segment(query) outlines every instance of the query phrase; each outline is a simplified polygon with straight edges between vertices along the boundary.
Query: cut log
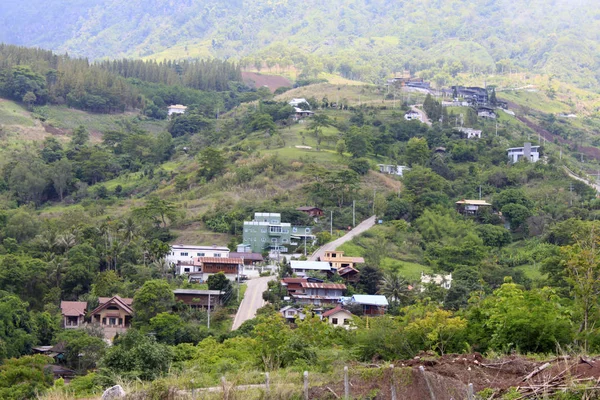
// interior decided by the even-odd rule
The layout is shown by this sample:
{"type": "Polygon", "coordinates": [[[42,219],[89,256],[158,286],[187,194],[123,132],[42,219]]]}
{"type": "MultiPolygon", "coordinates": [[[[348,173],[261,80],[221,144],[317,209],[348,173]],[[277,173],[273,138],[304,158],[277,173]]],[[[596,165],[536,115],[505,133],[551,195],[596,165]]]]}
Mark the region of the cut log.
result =
{"type": "Polygon", "coordinates": [[[550,363],[546,363],[538,367],[533,371],[531,373],[524,377],[522,381],[524,382],[530,379],[538,374],[547,368],[551,365],[550,363]]]}

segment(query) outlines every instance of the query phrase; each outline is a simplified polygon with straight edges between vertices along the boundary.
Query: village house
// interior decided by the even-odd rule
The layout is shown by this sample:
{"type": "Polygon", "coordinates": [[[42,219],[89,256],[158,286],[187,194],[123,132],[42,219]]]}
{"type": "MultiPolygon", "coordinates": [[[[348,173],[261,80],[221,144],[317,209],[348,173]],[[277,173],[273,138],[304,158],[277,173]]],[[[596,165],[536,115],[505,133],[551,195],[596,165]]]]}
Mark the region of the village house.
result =
{"type": "Polygon", "coordinates": [[[282,286],[286,288],[288,295],[292,295],[297,292],[299,293],[303,292],[302,283],[304,282],[319,283],[323,283],[323,280],[321,279],[309,277],[305,278],[298,278],[288,277],[287,278],[283,278],[280,282],[282,286]]]}
{"type": "Polygon", "coordinates": [[[345,302],[348,304],[353,305],[357,305],[362,306],[362,310],[364,315],[384,315],[389,304],[387,298],[382,295],[358,295],[354,294],[350,299],[345,302]]]}
{"type": "Polygon", "coordinates": [[[444,275],[439,274],[431,275],[424,274],[424,272],[421,272],[421,279],[420,277],[421,286],[420,291],[423,292],[425,291],[425,285],[430,284],[434,284],[448,290],[451,288],[452,278],[452,274],[444,275]]]}
{"type": "Polygon", "coordinates": [[[346,268],[341,268],[337,271],[339,276],[346,282],[352,283],[356,283],[359,281],[360,277],[360,273],[356,268],[350,267],[344,267],[346,268]]]}
{"type": "Polygon", "coordinates": [[[404,117],[406,121],[417,120],[423,123],[423,119],[422,114],[416,111],[412,110],[411,110],[407,112],[404,117]]]}
{"type": "Polygon", "coordinates": [[[491,119],[495,119],[498,117],[497,116],[493,108],[487,107],[478,107],[477,112],[478,117],[486,118],[491,119]]]}
{"type": "Polygon", "coordinates": [[[105,337],[111,339],[118,333],[124,333],[131,325],[131,321],[133,317],[133,309],[132,307],[133,299],[129,298],[122,298],[118,295],[110,298],[106,297],[99,297],[99,306],[90,313],[91,317],[91,322],[104,328],[105,337]]]}
{"type": "Polygon", "coordinates": [[[460,132],[463,138],[470,139],[481,139],[482,132],[483,131],[470,128],[459,127],[455,129],[460,132]]]}
{"type": "Polygon", "coordinates": [[[326,251],[324,256],[320,258],[321,260],[329,263],[331,267],[337,270],[348,267],[355,268],[357,264],[361,264],[365,262],[364,257],[354,257],[344,256],[344,251],[338,251],[333,250],[329,251],[326,251]]]}
{"type": "Polygon", "coordinates": [[[84,326],[84,320],[87,309],[87,302],[71,301],[61,301],[60,306],[63,319],[62,323],[64,328],[78,328],[84,326]]]}
{"type": "Polygon", "coordinates": [[[202,309],[206,310],[210,308],[212,311],[217,306],[223,305],[222,304],[224,292],[217,290],[206,290],[184,289],[177,289],[173,291],[176,300],[181,302],[193,309],[202,309]]]}
{"type": "Polygon", "coordinates": [[[223,272],[227,278],[233,281],[237,279],[241,273],[244,264],[243,259],[239,258],[223,257],[196,257],[194,260],[193,270],[188,273],[189,280],[194,281],[203,282],[207,280],[209,276],[221,272],[223,272]]]}
{"type": "Polygon", "coordinates": [[[301,282],[302,291],[296,291],[291,297],[293,301],[299,304],[308,304],[319,305],[334,304],[338,303],[346,289],[346,285],[334,283],[323,283],[301,282]]]}
{"type": "Polygon", "coordinates": [[[299,105],[304,104],[308,105],[310,108],[310,105],[306,99],[304,98],[294,98],[288,102],[289,105],[295,108],[297,108],[299,105]]]}
{"type": "Polygon", "coordinates": [[[455,203],[457,212],[464,215],[475,215],[483,208],[487,208],[493,206],[484,200],[469,200],[463,199],[455,203]]]}
{"type": "Polygon", "coordinates": [[[346,329],[351,329],[351,322],[354,315],[347,310],[343,309],[341,305],[339,305],[334,308],[330,310],[323,313],[322,318],[326,320],[330,324],[336,327],[342,327],[346,329]]]}
{"type": "Polygon", "coordinates": [[[236,252],[232,252],[229,254],[230,258],[238,258],[242,259],[245,266],[253,266],[258,265],[264,262],[264,258],[263,258],[262,254],[258,253],[236,252]]]}
{"type": "Polygon", "coordinates": [[[296,208],[297,211],[300,211],[307,214],[311,217],[321,217],[324,215],[324,211],[321,209],[317,207],[313,206],[304,206],[296,208]]]}
{"type": "Polygon", "coordinates": [[[299,307],[290,306],[286,306],[279,310],[282,317],[286,319],[286,321],[291,323],[295,322],[296,318],[300,320],[304,320],[306,316],[305,312],[304,312],[303,308],[299,307]]]}
{"type": "Polygon", "coordinates": [[[294,119],[297,120],[308,117],[310,117],[314,116],[314,112],[309,110],[302,110],[301,108],[295,107],[294,108],[294,119]]]}
{"type": "Polygon", "coordinates": [[[218,258],[222,257],[226,258],[230,256],[230,250],[226,247],[213,245],[211,246],[201,246],[177,244],[171,246],[171,251],[166,256],[166,261],[175,269],[175,273],[179,275],[187,273],[194,272],[194,258],[201,257],[211,257],[218,258]]]}
{"type": "Polygon", "coordinates": [[[307,277],[309,273],[322,273],[328,276],[332,276],[333,272],[332,268],[329,262],[323,261],[291,261],[290,264],[292,271],[296,276],[301,277],[307,277]]]}
{"type": "Polygon", "coordinates": [[[507,151],[509,159],[511,163],[515,163],[523,159],[531,162],[535,162],[539,161],[540,155],[539,150],[541,146],[532,146],[530,142],[526,142],[523,147],[509,148],[507,151]]]}
{"type": "Polygon", "coordinates": [[[183,105],[178,104],[176,105],[172,105],[168,106],[168,116],[172,116],[174,114],[184,114],[188,107],[183,105]]]}
{"type": "Polygon", "coordinates": [[[410,169],[409,167],[405,166],[397,165],[377,164],[381,173],[397,175],[398,176],[403,176],[404,171],[409,171],[410,169]]]}
{"type": "Polygon", "coordinates": [[[273,252],[288,253],[288,246],[292,245],[292,239],[299,241],[307,240],[310,244],[316,239],[312,232],[312,227],[302,226],[293,226],[289,223],[281,222],[281,213],[255,213],[253,221],[244,221],[243,243],[251,248],[252,252],[261,253],[267,250],[273,252]]]}

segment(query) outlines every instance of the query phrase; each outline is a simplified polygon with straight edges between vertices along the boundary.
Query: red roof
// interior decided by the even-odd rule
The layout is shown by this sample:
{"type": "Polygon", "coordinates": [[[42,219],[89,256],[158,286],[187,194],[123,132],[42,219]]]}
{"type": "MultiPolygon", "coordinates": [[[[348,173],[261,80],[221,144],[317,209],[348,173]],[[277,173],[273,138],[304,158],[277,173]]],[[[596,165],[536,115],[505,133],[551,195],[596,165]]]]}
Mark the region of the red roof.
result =
{"type": "Polygon", "coordinates": [[[262,254],[258,253],[251,253],[235,252],[231,252],[230,254],[230,258],[238,258],[246,260],[259,261],[263,261],[263,259],[262,254]]]}
{"type": "Polygon", "coordinates": [[[228,264],[234,264],[238,265],[243,264],[243,260],[241,258],[237,258],[205,257],[198,257],[194,260],[199,263],[207,263],[228,264]]]}
{"type": "Polygon", "coordinates": [[[133,302],[133,299],[131,298],[121,298],[120,296],[116,295],[117,296],[109,297],[98,297],[99,303],[101,306],[110,300],[115,297],[118,297],[121,301],[127,305],[131,306],[133,302]]]}
{"type": "Polygon", "coordinates": [[[301,286],[304,288],[326,289],[339,289],[344,290],[346,289],[346,285],[342,284],[332,283],[319,283],[305,282],[301,282],[301,286]]]}
{"type": "Polygon", "coordinates": [[[343,309],[341,305],[339,305],[334,308],[330,310],[323,313],[322,316],[326,318],[338,312],[342,311],[350,315],[354,315],[348,311],[343,309]]]}
{"type": "Polygon", "coordinates": [[[110,305],[113,304],[117,306],[129,314],[133,314],[133,310],[131,306],[133,299],[124,299],[117,295],[113,297],[101,304],[95,309],[90,314],[95,314],[99,312],[110,305]],[[125,301],[129,301],[129,304],[125,301]]]}
{"type": "Polygon", "coordinates": [[[312,206],[301,206],[303,207],[299,207],[295,210],[302,211],[309,211],[316,210],[323,211],[320,208],[312,206]]]}
{"type": "Polygon", "coordinates": [[[283,278],[281,281],[281,282],[286,283],[297,283],[308,282],[307,278],[283,278]]]}
{"type": "Polygon", "coordinates": [[[79,316],[84,315],[87,308],[87,302],[71,301],[61,301],[60,308],[61,306],[61,314],[64,316],[79,316]]]}

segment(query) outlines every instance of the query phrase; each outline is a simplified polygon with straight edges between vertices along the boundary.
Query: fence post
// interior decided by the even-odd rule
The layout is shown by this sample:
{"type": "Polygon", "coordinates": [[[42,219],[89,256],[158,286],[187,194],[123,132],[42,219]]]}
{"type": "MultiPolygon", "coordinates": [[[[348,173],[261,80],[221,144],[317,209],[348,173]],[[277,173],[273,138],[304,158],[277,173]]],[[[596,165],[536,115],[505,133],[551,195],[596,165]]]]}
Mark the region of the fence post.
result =
{"type": "Polygon", "coordinates": [[[194,383],[194,379],[191,379],[191,392],[192,400],[195,400],[196,399],[194,383]]]}
{"type": "Polygon", "coordinates": [[[309,400],[309,394],[308,375],[308,371],[304,371],[303,375],[304,381],[304,398],[305,400],[309,400]]]}
{"type": "Polygon", "coordinates": [[[269,372],[266,372],[265,375],[265,383],[266,391],[269,392],[270,388],[270,377],[269,372]]]}
{"type": "Polygon", "coordinates": [[[474,400],[474,388],[472,383],[470,383],[469,382],[467,391],[468,399],[469,400],[474,400]]]}
{"type": "Polygon", "coordinates": [[[344,396],[345,400],[349,400],[350,398],[350,389],[348,371],[348,367],[346,366],[344,366],[344,396]]]}
{"type": "Polygon", "coordinates": [[[395,380],[395,376],[394,365],[392,364],[390,364],[391,378],[391,400],[397,400],[396,393],[395,380]]]}
{"type": "Polygon", "coordinates": [[[432,387],[426,374],[423,366],[419,366],[419,370],[422,374],[427,386],[428,390],[429,391],[431,400],[436,400],[435,394],[432,387]]]}

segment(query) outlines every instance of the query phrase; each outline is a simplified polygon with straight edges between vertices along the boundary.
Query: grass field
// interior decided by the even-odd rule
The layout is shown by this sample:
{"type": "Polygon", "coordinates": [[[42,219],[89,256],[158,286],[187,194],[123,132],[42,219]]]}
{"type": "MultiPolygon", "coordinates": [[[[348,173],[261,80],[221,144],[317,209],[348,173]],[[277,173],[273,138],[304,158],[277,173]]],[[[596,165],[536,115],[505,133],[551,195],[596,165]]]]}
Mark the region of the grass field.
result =
{"type": "Polygon", "coordinates": [[[14,102],[0,99],[0,126],[5,125],[18,125],[25,126],[29,127],[34,126],[34,122],[29,115],[29,112],[23,107],[14,102]]]}

